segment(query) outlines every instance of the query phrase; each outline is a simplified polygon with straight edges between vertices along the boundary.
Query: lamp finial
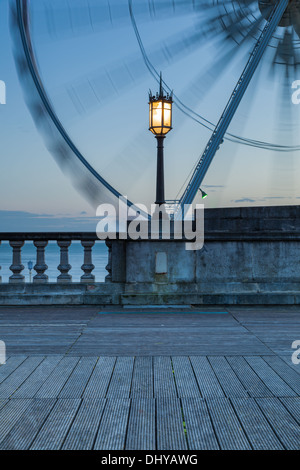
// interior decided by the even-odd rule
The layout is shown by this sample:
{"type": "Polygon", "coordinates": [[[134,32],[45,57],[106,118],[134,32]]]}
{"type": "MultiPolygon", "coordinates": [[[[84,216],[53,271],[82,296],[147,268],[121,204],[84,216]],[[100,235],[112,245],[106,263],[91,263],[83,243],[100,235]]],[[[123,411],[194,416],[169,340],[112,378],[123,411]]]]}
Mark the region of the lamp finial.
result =
{"type": "Polygon", "coordinates": [[[162,76],[162,72],[160,72],[160,97],[163,97],[163,85],[162,76]]]}

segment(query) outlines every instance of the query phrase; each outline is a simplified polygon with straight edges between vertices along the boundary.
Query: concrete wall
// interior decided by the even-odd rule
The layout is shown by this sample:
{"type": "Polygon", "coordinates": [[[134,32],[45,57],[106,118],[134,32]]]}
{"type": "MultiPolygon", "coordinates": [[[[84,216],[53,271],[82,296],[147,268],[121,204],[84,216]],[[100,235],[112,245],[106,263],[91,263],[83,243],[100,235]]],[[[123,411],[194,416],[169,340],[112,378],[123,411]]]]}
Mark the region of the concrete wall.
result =
{"type": "Polygon", "coordinates": [[[125,291],[123,302],[152,302],[156,303],[169,301],[173,303],[250,303],[298,303],[300,298],[300,207],[268,207],[207,210],[205,214],[205,245],[201,251],[185,251],[185,241],[152,241],[128,242],[124,243],[125,262],[122,268],[125,291]],[[157,256],[164,254],[167,265],[164,273],[158,273],[156,268],[157,256]]]}

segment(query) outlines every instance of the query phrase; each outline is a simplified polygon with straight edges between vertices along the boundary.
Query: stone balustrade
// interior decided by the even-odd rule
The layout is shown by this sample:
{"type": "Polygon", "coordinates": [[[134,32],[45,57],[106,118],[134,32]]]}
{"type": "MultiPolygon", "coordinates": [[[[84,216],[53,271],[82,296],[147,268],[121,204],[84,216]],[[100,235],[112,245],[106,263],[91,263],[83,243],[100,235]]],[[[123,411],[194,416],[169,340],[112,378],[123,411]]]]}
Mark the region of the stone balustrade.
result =
{"type": "MultiPolygon", "coordinates": [[[[47,273],[48,267],[46,263],[46,247],[50,241],[55,241],[60,249],[60,261],[57,267],[58,271],[57,284],[68,284],[72,283],[72,276],[69,272],[73,269],[69,261],[69,249],[73,241],[80,241],[83,249],[83,263],[81,266],[83,273],[80,279],[80,283],[95,283],[95,278],[93,271],[95,267],[92,260],[92,251],[96,241],[99,241],[95,233],[85,233],[0,233],[0,246],[2,241],[8,241],[12,249],[12,263],[10,267],[12,274],[9,278],[9,284],[25,284],[25,277],[22,273],[24,269],[22,262],[22,249],[26,241],[31,241],[36,249],[36,261],[33,267],[35,274],[32,280],[33,284],[46,284],[50,281],[47,273]]],[[[109,242],[107,243],[109,252],[108,259],[108,263],[106,267],[108,274],[105,282],[109,282],[111,278],[111,246],[109,242]]],[[[0,283],[3,281],[0,275],[0,283]]]]}

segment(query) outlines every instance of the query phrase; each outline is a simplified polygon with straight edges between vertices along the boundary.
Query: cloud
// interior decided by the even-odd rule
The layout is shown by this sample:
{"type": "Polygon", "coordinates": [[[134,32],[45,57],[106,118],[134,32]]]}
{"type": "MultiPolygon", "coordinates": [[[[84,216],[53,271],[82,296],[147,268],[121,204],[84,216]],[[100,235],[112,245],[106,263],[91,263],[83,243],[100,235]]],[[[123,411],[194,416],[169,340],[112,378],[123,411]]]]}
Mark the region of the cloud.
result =
{"type": "Polygon", "coordinates": [[[50,214],[38,214],[21,211],[8,211],[0,210],[0,232],[35,232],[39,231],[43,232],[62,231],[88,231],[95,232],[97,223],[98,223],[99,219],[95,217],[80,216],[76,217],[62,216],[58,216],[50,214]]]}
{"type": "Polygon", "coordinates": [[[222,185],[202,185],[202,187],[209,188],[223,188],[226,186],[222,185]]]}
{"type": "Polygon", "coordinates": [[[287,200],[285,199],[292,201],[293,199],[294,198],[283,196],[263,196],[265,197],[250,198],[246,197],[239,199],[235,200],[231,200],[232,203],[264,203],[262,202],[268,203],[268,201],[275,200],[287,200]]]}
{"type": "Polygon", "coordinates": [[[239,203],[253,203],[257,201],[258,200],[247,198],[241,198],[243,199],[233,200],[230,202],[239,203]]]}
{"type": "Polygon", "coordinates": [[[291,197],[279,196],[271,196],[273,197],[269,196],[271,197],[264,197],[263,200],[278,199],[292,199],[291,197]]]}

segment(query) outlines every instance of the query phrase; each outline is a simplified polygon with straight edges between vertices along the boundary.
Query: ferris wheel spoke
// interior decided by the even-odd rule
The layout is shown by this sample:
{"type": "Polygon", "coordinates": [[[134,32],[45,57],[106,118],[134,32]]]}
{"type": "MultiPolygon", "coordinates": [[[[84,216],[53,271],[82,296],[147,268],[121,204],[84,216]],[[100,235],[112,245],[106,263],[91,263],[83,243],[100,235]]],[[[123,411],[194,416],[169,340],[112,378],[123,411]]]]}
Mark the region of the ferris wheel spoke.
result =
{"type": "Polygon", "coordinates": [[[293,26],[295,31],[299,38],[300,38],[300,8],[299,6],[295,6],[292,12],[292,16],[293,26]]]}
{"type": "Polygon", "coordinates": [[[173,18],[181,17],[191,15],[195,12],[196,8],[194,0],[160,0],[157,3],[152,0],[130,1],[132,0],[115,2],[111,0],[105,0],[101,2],[98,0],[81,0],[80,4],[72,3],[67,0],[61,0],[58,2],[51,2],[44,0],[40,5],[40,9],[34,13],[39,21],[43,19],[47,27],[46,30],[41,32],[49,34],[52,38],[61,39],[68,38],[72,36],[82,36],[89,35],[115,27],[125,26],[128,25],[129,13],[129,4],[133,4],[135,16],[141,23],[160,19],[162,15],[173,18]]]}
{"type": "Polygon", "coordinates": [[[281,91],[278,104],[279,111],[277,114],[278,127],[288,136],[290,140],[294,130],[293,126],[294,120],[294,107],[291,100],[291,84],[293,81],[293,77],[300,69],[300,61],[299,52],[293,46],[293,34],[290,30],[286,29],[283,36],[278,45],[278,47],[275,52],[271,66],[272,73],[281,71],[281,91]],[[275,70],[280,68],[280,70],[275,70]]]}
{"type": "Polygon", "coordinates": [[[294,48],[294,33],[288,29],[286,29],[283,36],[279,41],[273,57],[272,66],[274,72],[274,66],[279,65],[283,65],[286,67],[292,67],[295,71],[300,65],[300,58],[299,49],[294,48]]]}
{"type": "MultiPolygon", "coordinates": [[[[297,125],[295,125],[296,120],[295,111],[295,107],[292,103],[291,98],[291,84],[293,80],[293,75],[289,66],[285,66],[285,67],[281,72],[281,80],[282,84],[277,103],[278,112],[276,114],[276,127],[278,128],[277,133],[280,132],[281,136],[284,136],[284,139],[289,141],[290,144],[293,144],[294,136],[296,130],[297,132],[297,125]]],[[[277,137],[278,140],[278,134],[277,137]]]]}
{"type": "MultiPolygon", "coordinates": [[[[156,45],[149,55],[141,59],[140,54],[134,54],[129,57],[124,59],[122,64],[118,63],[109,64],[105,67],[92,71],[85,75],[66,84],[59,90],[54,91],[58,102],[61,101],[65,89],[75,108],[79,114],[85,113],[94,108],[98,109],[109,100],[130,89],[133,83],[140,81],[149,72],[144,62],[152,67],[152,60],[155,60],[155,66],[159,69],[165,68],[181,58],[186,57],[195,51],[195,45],[201,45],[203,38],[202,32],[197,31],[188,34],[182,35],[180,41],[177,34],[163,44],[159,43],[156,45]]],[[[152,72],[156,74],[154,67],[152,72]]]]}
{"type": "MultiPolygon", "coordinates": [[[[224,5],[223,7],[225,11],[221,14],[216,13],[213,19],[213,23],[221,23],[223,31],[228,39],[234,40],[239,46],[246,40],[251,40],[259,32],[262,25],[266,20],[260,15],[257,16],[253,15],[253,9],[251,8],[249,2],[249,5],[245,6],[245,10],[240,10],[228,11],[224,5]]],[[[251,6],[253,3],[251,1],[251,6]]]]}
{"type": "MultiPolygon", "coordinates": [[[[235,143],[241,143],[244,145],[279,152],[289,152],[299,150],[300,146],[291,147],[291,146],[280,145],[248,138],[243,138],[230,133],[229,133],[224,137],[228,140],[235,143]]],[[[175,105],[187,116],[206,128],[211,130],[216,126],[214,124],[190,108],[184,103],[173,93],[175,105]]],[[[132,21],[144,60],[151,73],[159,77],[159,74],[149,59],[144,48],[134,16],[132,14],[132,21]]],[[[264,17],[260,17],[253,22],[250,31],[253,33],[260,29],[261,24],[265,22],[264,17]]],[[[169,92],[173,90],[164,82],[164,85],[169,92]]]]}
{"type": "MultiPolygon", "coordinates": [[[[294,195],[297,191],[298,183],[295,176],[297,168],[296,165],[295,152],[290,152],[284,155],[277,152],[275,152],[271,161],[272,170],[270,176],[271,189],[277,192],[282,184],[289,188],[289,192],[294,195]]],[[[281,131],[281,135],[284,136],[285,140],[288,140],[290,145],[293,145],[295,135],[297,135],[297,130],[295,106],[290,105],[290,90],[285,87],[283,87],[280,94],[277,105],[278,110],[276,114],[276,128],[274,134],[274,139],[278,140],[278,131],[281,131]]],[[[290,74],[290,70],[287,68],[283,71],[287,81],[290,74]]]]}

